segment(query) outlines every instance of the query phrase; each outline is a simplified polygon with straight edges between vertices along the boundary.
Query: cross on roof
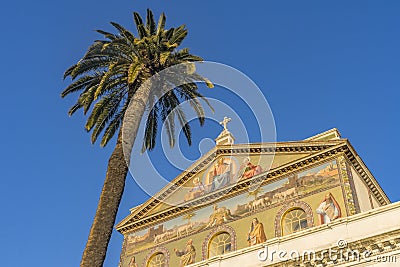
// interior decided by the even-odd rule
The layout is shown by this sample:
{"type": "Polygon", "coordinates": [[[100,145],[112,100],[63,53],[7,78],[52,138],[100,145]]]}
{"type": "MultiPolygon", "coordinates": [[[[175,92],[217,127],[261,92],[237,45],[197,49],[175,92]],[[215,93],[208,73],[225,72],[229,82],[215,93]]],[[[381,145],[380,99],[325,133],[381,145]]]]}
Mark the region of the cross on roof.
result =
{"type": "Polygon", "coordinates": [[[227,123],[231,121],[231,118],[229,118],[225,116],[223,120],[220,122],[219,122],[222,126],[223,124],[224,130],[225,131],[227,131],[227,123]]]}

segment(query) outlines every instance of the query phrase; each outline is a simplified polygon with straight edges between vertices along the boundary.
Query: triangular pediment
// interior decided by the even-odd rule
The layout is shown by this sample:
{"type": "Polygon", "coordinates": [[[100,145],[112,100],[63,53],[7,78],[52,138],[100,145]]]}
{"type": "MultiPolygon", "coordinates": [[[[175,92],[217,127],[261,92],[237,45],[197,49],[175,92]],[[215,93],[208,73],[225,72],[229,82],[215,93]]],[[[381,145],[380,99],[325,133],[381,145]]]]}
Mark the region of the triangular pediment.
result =
{"type": "MultiPolygon", "coordinates": [[[[289,170],[291,165],[295,165],[329,150],[347,143],[345,139],[340,139],[340,134],[334,134],[332,140],[314,140],[310,138],[306,140],[294,142],[265,143],[251,144],[238,144],[222,146],[216,146],[173,180],[157,194],[141,205],[131,210],[131,214],[117,225],[117,229],[121,230],[134,222],[143,221],[143,225],[148,222],[147,218],[155,216],[168,216],[172,210],[177,208],[183,210],[193,202],[193,205],[198,205],[198,199],[205,203],[212,201],[213,194],[218,194],[224,188],[234,187],[243,183],[254,180],[261,181],[271,174],[281,172],[282,169],[289,170]]],[[[332,136],[332,132],[337,133],[336,128],[325,133],[332,136]]],[[[320,139],[321,135],[316,136],[320,139]]]]}

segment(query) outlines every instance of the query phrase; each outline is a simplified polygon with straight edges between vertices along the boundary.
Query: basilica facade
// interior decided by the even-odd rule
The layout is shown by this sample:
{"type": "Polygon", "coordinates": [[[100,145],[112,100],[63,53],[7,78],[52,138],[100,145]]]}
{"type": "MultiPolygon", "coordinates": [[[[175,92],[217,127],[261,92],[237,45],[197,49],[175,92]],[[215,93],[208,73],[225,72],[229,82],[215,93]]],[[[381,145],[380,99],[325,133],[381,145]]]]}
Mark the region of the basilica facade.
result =
{"type": "Polygon", "coordinates": [[[223,130],[216,140],[216,146],[152,198],[137,207],[131,209],[131,213],[115,227],[124,236],[120,267],[215,266],[223,267],[242,266],[400,266],[400,203],[391,203],[373,176],[347,139],[342,138],[337,130],[333,129],[304,140],[287,142],[247,144],[235,144],[233,136],[226,127],[226,121],[223,130]]]}

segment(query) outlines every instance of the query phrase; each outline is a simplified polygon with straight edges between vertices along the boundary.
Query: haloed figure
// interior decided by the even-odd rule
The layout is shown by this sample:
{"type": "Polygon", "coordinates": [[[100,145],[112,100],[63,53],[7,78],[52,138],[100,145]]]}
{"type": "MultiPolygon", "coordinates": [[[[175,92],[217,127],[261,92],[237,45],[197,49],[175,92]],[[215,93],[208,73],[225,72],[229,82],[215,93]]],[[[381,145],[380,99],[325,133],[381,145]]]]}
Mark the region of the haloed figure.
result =
{"type": "Polygon", "coordinates": [[[263,224],[259,222],[257,218],[254,218],[252,221],[251,225],[250,230],[248,233],[247,240],[249,244],[249,246],[262,243],[266,241],[267,239],[264,231],[263,224]]]}
{"type": "Polygon", "coordinates": [[[188,201],[203,195],[205,194],[206,189],[203,183],[201,182],[199,177],[195,177],[193,181],[193,186],[185,195],[185,201],[188,201]]]}
{"type": "Polygon", "coordinates": [[[241,172],[239,176],[240,179],[247,179],[259,174],[263,171],[262,170],[261,166],[252,164],[249,157],[246,157],[243,161],[243,162],[240,168],[241,172]]]}
{"type": "Polygon", "coordinates": [[[196,252],[196,251],[193,245],[193,240],[191,239],[189,239],[186,246],[184,250],[179,250],[175,248],[174,251],[177,256],[180,257],[180,267],[182,267],[191,264],[195,262],[196,252]]]}
{"type": "Polygon", "coordinates": [[[210,191],[218,190],[219,189],[224,187],[229,184],[230,180],[230,176],[231,172],[230,171],[230,165],[226,163],[225,163],[223,158],[220,158],[214,166],[213,172],[212,175],[212,180],[210,191]]]}
{"type": "Polygon", "coordinates": [[[334,220],[341,217],[341,212],[340,208],[338,204],[331,193],[327,193],[329,194],[326,194],[324,199],[316,210],[316,213],[319,214],[319,222],[320,226],[322,224],[329,223],[334,220]]]}

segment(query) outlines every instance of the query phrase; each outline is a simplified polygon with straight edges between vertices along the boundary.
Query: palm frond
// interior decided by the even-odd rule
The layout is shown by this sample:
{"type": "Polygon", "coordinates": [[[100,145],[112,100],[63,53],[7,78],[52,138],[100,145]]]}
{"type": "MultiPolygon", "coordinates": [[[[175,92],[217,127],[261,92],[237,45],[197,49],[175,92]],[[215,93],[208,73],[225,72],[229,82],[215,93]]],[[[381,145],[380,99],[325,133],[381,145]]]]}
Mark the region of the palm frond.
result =
{"type": "Polygon", "coordinates": [[[182,25],[174,30],[173,35],[169,38],[168,39],[170,44],[174,44],[178,46],[180,45],[186,36],[187,36],[188,32],[185,28],[185,25],[182,25]]]}
{"type": "Polygon", "coordinates": [[[147,9],[146,24],[147,31],[148,31],[150,35],[154,35],[156,32],[156,25],[152,11],[149,9],[147,9]]]}
{"type": "Polygon", "coordinates": [[[158,108],[156,104],[148,114],[147,121],[146,119],[145,133],[143,141],[142,149],[142,153],[146,150],[150,150],[154,149],[156,142],[157,133],[158,129],[158,118],[157,114],[158,112],[158,108]]]}
{"type": "Polygon", "coordinates": [[[190,126],[186,118],[186,116],[185,114],[179,105],[179,102],[178,105],[174,108],[174,112],[177,117],[189,145],[193,144],[192,143],[191,135],[191,131],[190,126]]]}
{"type": "Polygon", "coordinates": [[[71,116],[79,109],[83,106],[78,102],[74,104],[68,111],[68,115],[71,116]]]}
{"type": "Polygon", "coordinates": [[[163,12],[160,16],[160,17],[158,21],[157,30],[157,34],[161,34],[164,30],[166,21],[166,17],[164,13],[163,12]]]}
{"type": "Polygon", "coordinates": [[[118,36],[112,33],[107,32],[102,30],[97,30],[95,31],[101,34],[105,36],[104,37],[110,40],[113,40],[118,38],[118,36]]]}
{"type": "Polygon", "coordinates": [[[126,79],[123,79],[124,74],[127,72],[129,66],[125,64],[122,64],[112,63],[109,67],[107,71],[103,74],[101,79],[99,83],[98,84],[96,91],[94,95],[94,99],[96,99],[108,91],[114,89],[115,87],[121,85],[115,81],[119,81],[123,83],[121,84],[125,84],[126,79]],[[114,86],[109,86],[112,84],[114,86]]]}
{"type": "Polygon", "coordinates": [[[82,90],[93,82],[100,81],[101,77],[97,75],[87,75],[89,76],[84,76],[80,78],[71,84],[66,88],[62,91],[61,96],[63,98],[69,94],[82,90]]]}
{"type": "Polygon", "coordinates": [[[88,73],[90,75],[92,72],[105,70],[112,61],[110,60],[99,58],[93,58],[91,59],[83,60],[76,64],[70,75],[73,80],[79,75],[83,75],[88,73]]]}
{"type": "Polygon", "coordinates": [[[109,22],[120,32],[118,33],[133,45],[135,42],[135,38],[133,34],[129,31],[119,24],[115,22],[109,22]]]}
{"type": "Polygon", "coordinates": [[[136,62],[132,63],[131,63],[128,70],[128,83],[131,84],[135,81],[143,67],[140,63],[136,62]]]}
{"type": "Polygon", "coordinates": [[[107,124],[113,117],[117,111],[119,107],[119,102],[122,100],[115,97],[112,97],[112,98],[103,108],[98,116],[98,117],[95,123],[95,127],[93,129],[91,137],[91,143],[95,143],[98,137],[107,124]]]}
{"type": "Polygon", "coordinates": [[[160,110],[161,120],[163,124],[165,127],[169,142],[170,147],[174,147],[175,141],[175,131],[174,118],[173,114],[169,115],[172,111],[171,104],[170,106],[168,102],[165,94],[159,101],[160,101],[160,110]]]}
{"type": "Polygon", "coordinates": [[[143,25],[143,21],[140,15],[136,12],[134,12],[134,21],[137,28],[137,31],[140,39],[147,37],[147,32],[145,26],[143,25]]]}
{"type": "Polygon", "coordinates": [[[128,102],[125,102],[124,106],[123,106],[119,112],[115,114],[115,115],[111,120],[111,121],[108,125],[104,131],[103,137],[102,137],[100,145],[102,147],[106,146],[108,143],[110,141],[117,131],[122,123],[123,117],[128,106],[128,102]]]}

